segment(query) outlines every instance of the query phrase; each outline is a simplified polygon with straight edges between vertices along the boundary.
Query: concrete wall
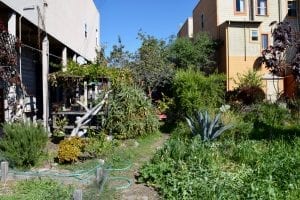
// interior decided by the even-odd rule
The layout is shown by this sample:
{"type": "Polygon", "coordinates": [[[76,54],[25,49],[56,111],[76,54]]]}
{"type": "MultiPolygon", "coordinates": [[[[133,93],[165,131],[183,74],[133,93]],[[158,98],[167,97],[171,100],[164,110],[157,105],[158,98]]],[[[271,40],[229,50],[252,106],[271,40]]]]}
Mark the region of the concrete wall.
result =
{"type": "Polygon", "coordinates": [[[1,1],[34,24],[43,28],[42,24],[38,17],[39,16],[37,7],[40,7],[40,14],[44,19],[46,31],[55,38],[72,50],[85,58],[92,61],[95,59],[96,55],[95,49],[99,47],[99,43],[100,39],[99,35],[100,31],[100,15],[93,1],[94,0],[47,0],[47,6],[44,8],[43,0],[1,0],[1,1]],[[33,10],[23,10],[23,8],[30,8],[32,7],[36,8],[33,10]],[[85,23],[87,27],[87,37],[85,37],[85,23]]]}

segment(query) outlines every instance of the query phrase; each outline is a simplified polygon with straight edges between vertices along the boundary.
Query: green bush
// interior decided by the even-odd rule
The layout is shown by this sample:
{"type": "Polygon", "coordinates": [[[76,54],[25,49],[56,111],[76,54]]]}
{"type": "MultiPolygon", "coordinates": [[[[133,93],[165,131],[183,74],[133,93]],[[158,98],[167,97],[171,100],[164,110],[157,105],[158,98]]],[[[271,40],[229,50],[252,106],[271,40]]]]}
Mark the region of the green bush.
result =
{"type": "Polygon", "coordinates": [[[242,74],[237,73],[237,79],[239,80],[234,80],[235,84],[239,85],[238,86],[238,88],[258,87],[262,87],[262,77],[257,71],[249,70],[246,73],[242,74]]]}
{"type": "Polygon", "coordinates": [[[43,153],[43,149],[45,148],[48,137],[44,129],[41,125],[34,125],[30,123],[16,123],[8,124],[8,123],[3,126],[4,137],[0,141],[0,153],[5,159],[9,161],[10,166],[21,167],[27,167],[34,166],[37,162],[43,153]]]}
{"type": "Polygon", "coordinates": [[[237,73],[237,80],[233,80],[237,86],[233,91],[231,91],[227,92],[227,100],[231,101],[231,103],[235,102],[237,100],[243,103],[244,104],[248,105],[261,102],[265,99],[265,94],[261,87],[262,87],[262,77],[257,71],[249,70],[246,73],[242,74],[237,73]]]}
{"type": "Polygon", "coordinates": [[[106,128],[110,132],[115,135],[116,138],[122,139],[133,138],[150,133],[156,132],[158,130],[159,122],[153,106],[150,100],[146,96],[142,89],[135,87],[122,84],[119,88],[115,90],[110,101],[110,107],[107,121],[106,128]]]}
{"type": "Polygon", "coordinates": [[[213,109],[219,107],[224,103],[225,87],[224,76],[219,74],[215,74],[208,76],[203,75],[203,73],[189,69],[189,70],[178,70],[173,81],[173,86],[176,108],[177,112],[183,117],[192,115],[196,111],[204,109],[213,109]]]}

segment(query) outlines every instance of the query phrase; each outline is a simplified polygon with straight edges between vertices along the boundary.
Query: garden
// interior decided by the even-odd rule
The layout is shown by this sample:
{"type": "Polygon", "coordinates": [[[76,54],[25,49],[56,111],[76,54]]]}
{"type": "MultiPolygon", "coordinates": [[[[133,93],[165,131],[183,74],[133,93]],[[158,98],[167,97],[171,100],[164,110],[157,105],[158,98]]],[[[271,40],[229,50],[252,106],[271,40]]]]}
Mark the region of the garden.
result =
{"type": "Polygon", "coordinates": [[[79,188],[83,193],[83,199],[128,199],[132,198],[171,199],[300,199],[300,102],[297,96],[290,98],[280,98],[274,103],[266,101],[260,75],[255,71],[250,71],[235,80],[237,87],[231,92],[226,92],[226,76],[216,73],[214,53],[220,44],[212,40],[205,34],[198,35],[194,41],[182,38],[173,39],[167,42],[139,32],[138,36],[141,41],[141,46],[135,54],[125,51],[120,39],[108,57],[99,56],[95,63],[82,66],[70,61],[65,72],[58,71],[50,74],[49,79],[53,87],[60,87],[59,82],[67,83],[71,87],[83,82],[94,83],[104,78],[110,82],[97,93],[100,97],[90,102],[90,106],[98,105],[106,93],[110,91],[104,106],[106,112],[98,115],[93,120],[97,122],[97,128],[84,128],[82,137],[71,137],[65,127],[68,120],[64,118],[58,119],[51,139],[41,125],[27,122],[3,123],[3,135],[0,141],[0,160],[9,162],[9,173],[12,178],[1,184],[0,199],[70,199],[79,188]],[[55,136],[61,136],[60,141],[52,141],[55,136]],[[94,176],[101,172],[101,180],[94,176]]]}

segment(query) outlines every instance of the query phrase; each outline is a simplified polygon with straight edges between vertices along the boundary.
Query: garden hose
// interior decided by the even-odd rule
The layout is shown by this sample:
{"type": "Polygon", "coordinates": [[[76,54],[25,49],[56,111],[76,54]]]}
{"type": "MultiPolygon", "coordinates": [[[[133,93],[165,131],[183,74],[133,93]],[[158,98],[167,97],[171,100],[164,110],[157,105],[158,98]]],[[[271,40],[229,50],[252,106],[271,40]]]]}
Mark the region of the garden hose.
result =
{"type": "Polygon", "coordinates": [[[104,166],[99,164],[92,168],[88,170],[80,170],[73,173],[68,173],[54,172],[49,170],[45,171],[33,171],[35,172],[27,171],[23,171],[9,170],[9,173],[11,173],[15,175],[41,177],[41,176],[53,178],[58,177],[62,178],[66,177],[70,178],[74,178],[80,181],[81,182],[90,183],[93,176],[94,176],[95,172],[98,168],[103,168],[104,172],[103,178],[100,184],[100,191],[101,193],[104,187],[104,186],[108,180],[116,181],[117,180],[125,181],[128,182],[124,185],[114,187],[113,189],[120,190],[129,188],[132,184],[132,180],[126,177],[121,177],[123,176],[117,177],[109,177],[109,172],[116,171],[126,171],[130,169],[132,165],[129,161],[128,163],[125,167],[121,168],[112,168],[111,166],[105,167],[104,166]]]}

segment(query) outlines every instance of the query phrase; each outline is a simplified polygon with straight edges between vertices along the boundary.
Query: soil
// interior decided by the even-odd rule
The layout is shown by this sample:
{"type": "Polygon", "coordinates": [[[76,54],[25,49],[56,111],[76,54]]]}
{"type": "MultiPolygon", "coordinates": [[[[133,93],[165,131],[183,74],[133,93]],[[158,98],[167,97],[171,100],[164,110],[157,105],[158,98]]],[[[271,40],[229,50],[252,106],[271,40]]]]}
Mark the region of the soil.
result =
{"type": "MultiPolygon", "coordinates": [[[[152,188],[147,186],[144,184],[139,184],[135,178],[135,177],[138,173],[139,168],[153,156],[152,154],[148,154],[143,157],[137,160],[133,165],[130,171],[127,175],[128,176],[133,180],[134,180],[130,188],[121,191],[120,195],[120,199],[123,200],[159,200],[160,198],[157,191],[156,191],[152,188]]],[[[169,137],[169,135],[165,134],[164,134],[162,138],[153,144],[152,147],[153,149],[157,149],[162,147],[164,143],[169,137]]]]}

